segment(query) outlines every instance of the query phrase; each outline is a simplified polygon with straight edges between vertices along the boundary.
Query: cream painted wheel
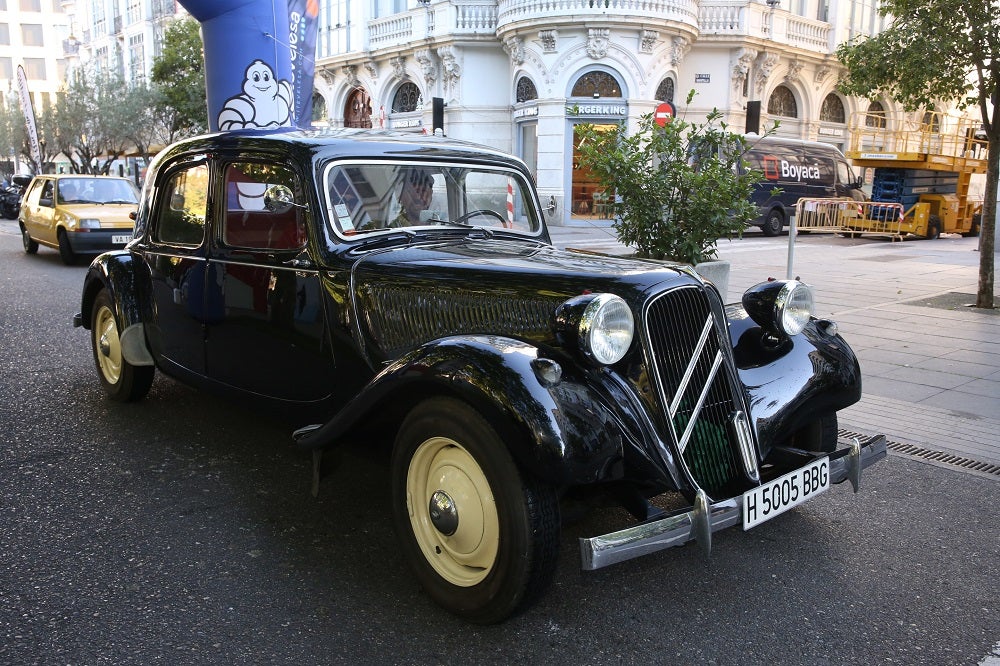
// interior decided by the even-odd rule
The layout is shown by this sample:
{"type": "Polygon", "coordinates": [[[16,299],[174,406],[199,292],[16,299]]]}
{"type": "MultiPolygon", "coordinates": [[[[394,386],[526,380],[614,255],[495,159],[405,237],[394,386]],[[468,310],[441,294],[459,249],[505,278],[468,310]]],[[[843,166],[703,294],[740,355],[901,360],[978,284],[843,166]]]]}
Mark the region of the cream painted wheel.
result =
{"type": "Polygon", "coordinates": [[[521,471],[507,449],[512,443],[501,438],[491,424],[469,404],[453,398],[435,397],[421,402],[409,412],[398,430],[391,463],[393,521],[404,553],[426,593],[444,608],[475,623],[497,623],[527,605],[544,590],[554,573],[558,555],[559,537],[558,499],[553,488],[521,471]]]}
{"type": "Polygon", "coordinates": [[[489,483],[475,459],[457,442],[443,437],[434,437],[422,443],[412,457],[406,483],[407,509],[414,536],[427,561],[442,578],[455,585],[465,587],[480,583],[493,568],[498,551],[499,529],[496,505],[489,483]]]}
{"type": "Polygon", "coordinates": [[[154,377],[154,367],[150,365],[136,366],[128,362],[123,353],[121,341],[121,328],[112,302],[106,289],[102,289],[96,296],[91,311],[90,327],[93,356],[101,383],[107,393],[114,401],[127,402],[140,399],[148,393],[154,377]]]}
{"type": "Polygon", "coordinates": [[[92,332],[96,363],[103,380],[110,384],[116,384],[121,380],[122,363],[121,344],[114,315],[109,306],[102,304],[96,311],[92,332]]]}

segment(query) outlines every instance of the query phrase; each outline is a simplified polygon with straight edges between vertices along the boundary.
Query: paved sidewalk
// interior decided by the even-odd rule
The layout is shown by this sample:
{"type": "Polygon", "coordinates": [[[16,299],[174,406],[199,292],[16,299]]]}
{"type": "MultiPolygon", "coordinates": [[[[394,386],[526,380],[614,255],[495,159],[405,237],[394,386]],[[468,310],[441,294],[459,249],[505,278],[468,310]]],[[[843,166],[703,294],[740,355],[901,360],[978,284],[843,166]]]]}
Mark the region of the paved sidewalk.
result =
{"type": "MultiPolygon", "coordinates": [[[[935,241],[892,242],[878,238],[849,239],[827,234],[809,234],[796,237],[792,275],[814,286],[818,315],[835,321],[862,361],[863,400],[840,413],[840,428],[849,432],[887,434],[891,449],[968,468],[970,462],[983,461],[992,473],[1000,463],[1000,310],[990,313],[966,306],[975,302],[978,280],[978,239],[947,235],[935,241]]],[[[727,300],[736,302],[747,287],[768,277],[785,278],[788,264],[788,237],[768,238],[752,232],[742,239],[719,242],[720,258],[732,262],[727,300]]],[[[631,251],[616,241],[613,230],[603,225],[550,227],[555,245],[618,254],[631,251]]]]}

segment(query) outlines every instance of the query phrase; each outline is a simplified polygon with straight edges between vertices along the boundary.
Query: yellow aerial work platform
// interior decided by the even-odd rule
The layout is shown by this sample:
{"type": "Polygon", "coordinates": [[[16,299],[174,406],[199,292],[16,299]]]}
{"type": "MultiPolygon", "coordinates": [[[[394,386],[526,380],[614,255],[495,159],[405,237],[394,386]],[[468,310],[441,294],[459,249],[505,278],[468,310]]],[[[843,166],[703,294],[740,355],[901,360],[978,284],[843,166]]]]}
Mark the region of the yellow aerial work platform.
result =
{"type": "MultiPolygon", "coordinates": [[[[844,154],[859,168],[891,169],[899,184],[898,192],[873,192],[873,201],[900,203],[905,209],[900,231],[933,239],[943,232],[978,235],[982,201],[970,199],[969,192],[972,174],[986,173],[988,144],[980,130],[980,122],[970,118],[927,112],[918,124],[907,114],[887,114],[866,112],[853,114],[849,127],[850,144],[844,154]],[[935,184],[943,182],[937,175],[943,177],[948,185],[935,184]]],[[[882,221],[858,219],[858,231],[875,231],[882,221]]]]}

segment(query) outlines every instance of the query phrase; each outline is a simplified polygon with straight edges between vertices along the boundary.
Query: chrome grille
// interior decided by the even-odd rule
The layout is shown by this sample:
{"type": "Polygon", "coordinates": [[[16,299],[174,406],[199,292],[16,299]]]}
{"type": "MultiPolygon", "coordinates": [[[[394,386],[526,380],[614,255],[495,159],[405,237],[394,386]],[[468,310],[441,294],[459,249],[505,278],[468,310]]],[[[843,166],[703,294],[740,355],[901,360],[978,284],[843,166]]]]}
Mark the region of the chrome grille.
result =
{"type": "Polygon", "coordinates": [[[715,498],[745,478],[738,457],[738,447],[731,423],[740,408],[727,369],[727,356],[706,295],[699,287],[683,287],[654,298],[647,306],[644,323],[655,375],[671,433],[683,460],[696,483],[715,498]]]}

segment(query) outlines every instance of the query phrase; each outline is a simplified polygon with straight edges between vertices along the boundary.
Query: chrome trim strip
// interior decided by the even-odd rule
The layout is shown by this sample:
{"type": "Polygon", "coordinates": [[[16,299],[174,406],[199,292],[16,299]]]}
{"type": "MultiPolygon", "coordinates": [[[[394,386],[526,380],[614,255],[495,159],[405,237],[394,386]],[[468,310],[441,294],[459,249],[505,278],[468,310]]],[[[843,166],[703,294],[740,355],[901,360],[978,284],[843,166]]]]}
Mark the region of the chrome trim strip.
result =
{"type": "Polygon", "coordinates": [[[703,328],[698,341],[692,353],[687,367],[678,385],[678,387],[668,409],[671,419],[675,416],[680,403],[686,391],[688,385],[706,344],[713,325],[713,321],[711,316],[709,316],[703,328]]]}
{"type": "Polygon", "coordinates": [[[753,438],[748,419],[743,411],[738,410],[733,414],[732,423],[739,445],[745,470],[750,478],[759,483],[759,470],[753,438]]]}
{"type": "Polygon", "coordinates": [[[719,369],[722,363],[723,355],[721,351],[717,351],[714,361],[706,382],[700,394],[697,402],[691,414],[684,432],[678,443],[679,452],[683,455],[689,439],[693,432],[708,393],[712,386],[719,369]]]}
{"type": "MultiPolygon", "coordinates": [[[[710,534],[742,522],[742,495],[715,503],[696,497],[695,507],[687,510],[681,510],[659,519],[595,537],[579,539],[581,551],[581,569],[593,570],[686,543],[698,538],[704,551],[710,547],[710,534]]],[[[830,455],[830,484],[840,483],[886,457],[886,437],[878,434],[863,443],[854,441],[848,447],[830,455]],[[855,466],[859,471],[853,472],[855,466]]]]}

